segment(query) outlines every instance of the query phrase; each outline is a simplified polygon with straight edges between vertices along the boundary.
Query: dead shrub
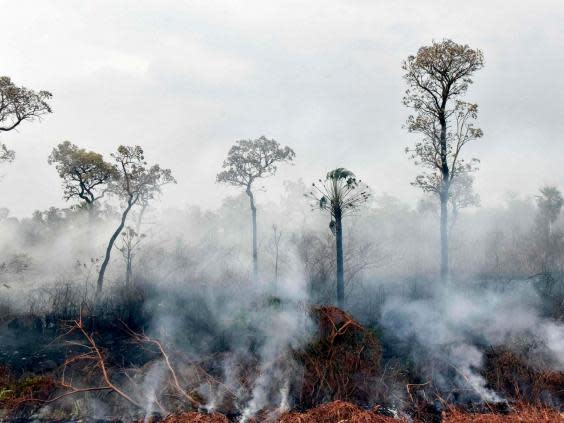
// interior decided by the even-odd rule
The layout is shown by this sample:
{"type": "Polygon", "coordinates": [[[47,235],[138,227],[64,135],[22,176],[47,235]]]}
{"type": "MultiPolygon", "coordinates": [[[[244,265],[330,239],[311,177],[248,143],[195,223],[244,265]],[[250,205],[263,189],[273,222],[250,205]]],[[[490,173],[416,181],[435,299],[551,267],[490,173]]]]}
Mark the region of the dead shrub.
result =
{"type": "Polygon", "coordinates": [[[306,409],[329,401],[340,400],[366,404],[370,401],[371,386],[375,381],[380,369],[381,349],[379,342],[375,335],[363,327],[348,314],[337,307],[329,306],[317,306],[312,308],[311,313],[318,326],[318,337],[303,350],[294,352],[298,362],[303,365],[304,371],[299,404],[306,409]]]}
{"type": "Polygon", "coordinates": [[[498,414],[481,414],[469,413],[456,408],[452,408],[447,412],[443,421],[445,423],[511,423],[515,422],[526,423],[555,423],[564,421],[564,414],[553,409],[541,407],[535,407],[524,404],[519,404],[514,407],[514,413],[504,415],[498,414]]]}
{"type": "Polygon", "coordinates": [[[52,378],[41,376],[28,376],[21,378],[16,378],[9,370],[6,366],[0,365],[0,410],[5,410],[9,416],[13,416],[22,411],[22,408],[30,408],[30,402],[43,401],[56,391],[57,385],[52,378]]]}
{"type": "Polygon", "coordinates": [[[547,369],[534,367],[518,354],[506,348],[495,348],[487,352],[485,356],[484,375],[489,384],[495,391],[520,401],[532,404],[557,407],[564,402],[564,372],[558,372],[547,369]]]}
{"type": "Polygon", "coordinates": [[[277,421],[277,423],[394,423],[398,423],[400,420],[377,414],[377,412],[372,410],[364,410],[353,404],[342,401],[334,401],[309,410],[303,413],[291,412],[282,415],[277,421]]]}
{"type": "Polygon", "coordinates": [[[181,414],[167,417],[166,419],[162,420],[162,423],[229,423],[229,421],[224,415],[217,413],[210,413],[210,414],[194,412],[186,412],[181,414]]]}

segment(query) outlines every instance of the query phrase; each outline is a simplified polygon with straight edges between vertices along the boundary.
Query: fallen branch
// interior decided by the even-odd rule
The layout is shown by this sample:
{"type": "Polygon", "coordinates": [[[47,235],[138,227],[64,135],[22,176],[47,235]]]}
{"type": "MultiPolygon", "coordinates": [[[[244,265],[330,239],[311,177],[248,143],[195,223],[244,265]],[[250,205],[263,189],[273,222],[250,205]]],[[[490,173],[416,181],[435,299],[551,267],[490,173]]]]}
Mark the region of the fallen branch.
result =
{"type": "Polygon", "coordinates": [[[126,329],[129,334],[138,342],[151,344],[157,347],[164,360],[166,366],[168,370],[172,377],[173,385],[177,391],[195,407],[199,407],[204,404],[198,400],[185,391],[182,387],[180,383],[177,375],[171,363],[169,356],[165,350],[161,342],[155,339],[151,338],[144,334],[140,334],[135,332],[128,327],[123,321],[122,323],[126,329]]]}
{"type": "Polygon", "coordinates": [[[57,384],[68,391],[50,399],[44,400],[36,398],[25,398],[19,403],[30,402],[40,402],[46,404],[52,403],[60,400],[66,397],[82,393],[98,391],[112,391],[139,409],[146,408],[120,388],[112,381],[103,355],[92,335],[88,334],[84,326],[81,316],[78,320],[74,320],[65,335],[68,335],[77,330],[86,339],[87,344],[80,343],[69,341],[69,344],[87,348],[86,352],[77,355],[69,358],[63,363],[63,372],[61,381],[57,384]],[[104,385],[93,387],[77,387],[65,381],[65,371],[68,366],[79,361],[90,361],[94,362],[96,367],[100,369],[104,385]]]}

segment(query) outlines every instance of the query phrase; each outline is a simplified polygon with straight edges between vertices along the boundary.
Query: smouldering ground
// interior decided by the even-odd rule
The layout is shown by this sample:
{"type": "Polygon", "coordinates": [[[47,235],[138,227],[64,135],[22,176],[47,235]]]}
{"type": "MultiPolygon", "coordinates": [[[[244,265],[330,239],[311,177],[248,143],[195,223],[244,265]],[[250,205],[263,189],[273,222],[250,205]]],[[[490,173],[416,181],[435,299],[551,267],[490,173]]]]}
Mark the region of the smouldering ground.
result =
{"type": "MultiPolygon", "coordinates": [[[[252,420],[248,423],[257,423],[265,421],[280,423],[390,423],[407,422],[407,419],[397,419],[378,414],[376,411],[364,410],[353,404],[341,401],[335,401],[314,408],[302,413],[294,412],[285,413],[276,420],[260,419],[252,420]]],[[[508,423],[512,422],[531,423],[545,422],[550,423],[564,422],[564,414],[554,410],[523,405],[516,408],[514,412],[506,415],[496,414],[474,414],[452,409],[443,416],[442,423],[508,423]]],[[[171,416],[164,420],[165,423],[228,423],[229,421],[226,417],[220,414],[203,414],[190,412],[175,416],[171,416]]]]}
{"type": "Polygon", "coordinates": [[[564,422],[564,414],[555,410],[544,408],[540,408],[529,406],[522,406],[517,408],[515,412],[507,415],[494,414],[472,414],[459,411],[452,411],[443,422],[448,423],[500,423],[519,422],[526,423],[549,422],[564,422]]]}

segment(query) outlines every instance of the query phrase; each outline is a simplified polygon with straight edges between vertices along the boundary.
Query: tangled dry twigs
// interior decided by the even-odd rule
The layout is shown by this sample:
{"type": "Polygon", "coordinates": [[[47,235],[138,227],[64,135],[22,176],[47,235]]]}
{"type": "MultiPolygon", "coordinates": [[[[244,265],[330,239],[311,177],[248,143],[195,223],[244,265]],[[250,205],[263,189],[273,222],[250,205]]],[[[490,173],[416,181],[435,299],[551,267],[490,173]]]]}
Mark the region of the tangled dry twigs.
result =
{"type": "Polygon", "coordinates": [[[403,420],[398,420],[393,418],[377,414],[374,410],[364,410],[350,403],[342,401],[335,401],[309,410],[304,413],[291,412],[281,416],[277,421],[277,423],[372,423],[399,423],[403,420]]]}
{"type": "Polygon", "coordinates": [[[300,403],[305,406],[315,406],[331,400],[338,400],[364,402],[370,395],[370,390],[380,371],[380,361],[381,349],[376,336],[356,322],[350,315],[335,307],[326,306],[312,308],[311,314],[317,320],[319,335],[318,339],[303,351],[299,351],[294,354],[304,366],[304,375],[300,403]]]}
{"type": "MultiPolygon", "coordinates": [[[[126,389],[116,382],[112,374],[116,373],[115,369],[111,370],[107,358],[94,337],[87,329],[81,313],[79,319],[68,322],[66,331],[61,337],[70,337],[76,334],[80,334],[80,339],[66,340],[67,344],[78,350],[84,350],[67,358],[62,365],[60,379],[53,384],[60,393],[54,396],[40,397],[27,396],[19,399],[17,406],[24,403],[39,403],[43,405],[51,404],[73,395],[105,391],[114,393],[119,397],[140,411],[149,408],[143,401],[141,394],[133,389],[126,389]],[[101,380],[101,384],[88,387],[88,381],[101,380]],[[76,383],[75,379],[79,379],[80,383],[76,383]],[[77,371],[71,371],[77,366],[77,371]],[[80,377],[73,377],[78,373],[80,377]]],[[[146,335],[137,333],[126,327],[127,333],[134,342],[152,345],[156,347],[171,378],[162,384],[171,386],[175,392],[188,403],[188,409],[202,406],[202,400],[195,397],[185,390],[171,361],[170,356],[161,342],[146,335]]],[[[153,401],[162,414],[167,415],[171,414],[169,408],[163,404],[158,395],[153,401]]],[[[118,369],[118,373],[131,381],[130,387],[136,385],[125,369],[118,369]]],[[[165,390],[163,386],[163,395],[165,390]]]]}

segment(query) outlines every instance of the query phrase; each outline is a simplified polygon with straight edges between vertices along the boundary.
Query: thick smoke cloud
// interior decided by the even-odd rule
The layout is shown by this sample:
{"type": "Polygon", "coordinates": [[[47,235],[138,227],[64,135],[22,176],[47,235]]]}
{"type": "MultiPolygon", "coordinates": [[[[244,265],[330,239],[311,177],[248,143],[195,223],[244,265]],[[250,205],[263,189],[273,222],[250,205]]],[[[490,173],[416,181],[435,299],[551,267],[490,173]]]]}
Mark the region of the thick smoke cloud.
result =
{"type": "MultiPolygon", "coordinates": [[[[221,385],[201,384],[198,389],[210,411],[222,408],[235,392],[234,410],[244,420],[264,408],[281,411],[293,406],[301,368],[291,357],[291,351],[307,346],[317,331],[307,312],[308,304],[332,302],[334,289],[333,239],[325,217],[309,209],[303,181],[285,182],[286,190],[279,203],[259,202],[260,283],[250,282],[250,218],[246,196],[227,198],[219,209],[205,211],[197,207],[148,212],[141,232],[146,233],[133,263],[134,282],[145,291],[142,308],[134,312],[144,323],[145,333],[196,362],[213,357],[221,385]],[[275,280],[272,224],[283,233],[279,257],[279,280],[275,280]],[[245,379],[241,372],[241,362],[253,366],[257,376],[245,379]]],[[[556,371],[564,369],[564,327],[553,316],[552,299],[559,298],[559,282],[549,290],[534,274],[537,245],[534,240],[537,210],[532,198],[509,197],[504,207],[463,212],[452,231],[453,280],[448,285],[436,281],[438,248],[436,216],[430,211],[418,211],[388,195],[375,195],[375,201],[346,222],[345,232],[347,308],[367,327],[375,327],[390,350],[385,353],[413,364],[421,376],[445,392],[457,391],[459,401],[501,401],[507,398],[491,389],[483,375],[486,350],[493,347],[527,348],[527,359],[533,368],[541,363],[556,371]]],[[[52,212],[30,219],[5,218],[0,224],[9,236],[2,241],[2,258],[26,253],[29,266],[2,272],[2,303],[8,315],[19,312],[37,315],[64,310],[74,319],[82,301],[92,297],[98,257],[118,217],[109,210],[90,229],[80,212],[52,212]]],[[[147,414],[158,411],[154,398],[168,378],[163,359],[153,362],[138,382],[147,414]]],[[[106,295],[108,301],[118,304],[124,281],[125,263],[116,251],[111,262],[106,295]]],[[[109,410],[94,400],[88,405],[99,417],[109,410]]],[[[5,343],[14,343],[18,338],[5,330],[0,335],[5,343]]],[[[403,387],[395,390],[395,398],[405,397],[403,387]]],[[[554,226],[555,233],[562,230],[561,218],[554,226]]],[[[383,399],[375,393],[374,402],[383,399]]],[[[187,376],[196,381],[195,372],[187,376]]]]}

